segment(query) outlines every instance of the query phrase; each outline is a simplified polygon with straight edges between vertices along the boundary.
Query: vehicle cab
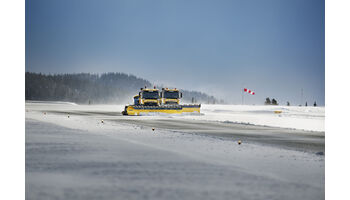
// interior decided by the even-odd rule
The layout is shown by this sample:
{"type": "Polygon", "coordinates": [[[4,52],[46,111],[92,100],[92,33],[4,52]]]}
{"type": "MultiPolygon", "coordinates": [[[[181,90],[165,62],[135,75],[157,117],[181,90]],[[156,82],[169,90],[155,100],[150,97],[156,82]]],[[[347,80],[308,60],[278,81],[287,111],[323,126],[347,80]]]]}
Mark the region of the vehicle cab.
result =
{"type": "Polygon", "coordinates": [[[139,96],[138,100],[140,105],[151,106],[156,106],[160,105],[160,101],[161,101],[160,97],[159,90],[155,88],[154,89],[142,88],[141,87],[141,91],[140,91],[138,96],[139,96]]]}
{"type": "Polygon", "coordinates": [[[162,104],[177,104],[177,106],[180,102],[180,98],[182,98],[182,93],[177,89],[162,88],[161,95],[161,100],[162,104]]]}

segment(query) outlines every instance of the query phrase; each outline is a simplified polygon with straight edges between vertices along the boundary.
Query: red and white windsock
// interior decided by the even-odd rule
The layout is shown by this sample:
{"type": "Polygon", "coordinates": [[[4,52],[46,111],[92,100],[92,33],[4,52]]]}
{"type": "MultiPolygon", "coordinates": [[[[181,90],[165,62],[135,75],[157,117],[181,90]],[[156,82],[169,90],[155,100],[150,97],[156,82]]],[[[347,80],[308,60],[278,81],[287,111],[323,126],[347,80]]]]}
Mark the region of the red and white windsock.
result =
{"type": "Polygon", "coordinates": [[[244,92],[246,92],[252,95],[255,95],[255,91],[254,93],[252,90],[245,88],[244,87],[244,92]]]}

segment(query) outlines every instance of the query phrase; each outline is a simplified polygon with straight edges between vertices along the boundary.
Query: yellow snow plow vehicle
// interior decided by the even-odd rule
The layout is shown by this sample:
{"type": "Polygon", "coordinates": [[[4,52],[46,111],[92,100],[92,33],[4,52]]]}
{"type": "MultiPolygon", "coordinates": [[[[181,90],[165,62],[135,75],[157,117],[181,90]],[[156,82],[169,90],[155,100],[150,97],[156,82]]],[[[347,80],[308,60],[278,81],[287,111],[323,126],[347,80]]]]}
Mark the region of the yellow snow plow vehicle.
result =
{"type": "Polygon", "coordinates": [[[122,113],[124,115],[139,115],[157,113],[177,114],[188,113],[200,113],[200,109],[201,105],[199,104],[192,104],[180,105],[180,98],[182,98],[182,93],[177,89],[172,89],[164,88],[160,91],[154,87],[154,89],[150,89],[146,88],[142,88],[138,95],[134,96],[134,105],[127,105],[122,113]]]}

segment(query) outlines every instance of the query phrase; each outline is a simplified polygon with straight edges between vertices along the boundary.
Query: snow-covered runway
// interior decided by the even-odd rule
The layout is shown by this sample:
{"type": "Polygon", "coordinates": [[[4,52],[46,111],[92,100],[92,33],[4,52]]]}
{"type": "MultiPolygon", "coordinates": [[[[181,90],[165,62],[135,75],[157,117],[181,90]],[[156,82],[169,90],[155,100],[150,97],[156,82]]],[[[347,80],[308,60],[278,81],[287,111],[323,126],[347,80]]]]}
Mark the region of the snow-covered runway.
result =
{"type": "Polygon", "coordinates": [[[324,149],[324,132],[305,132],[297,130],[262,127],[230,123],[212,122],[196,119],[184,119],[180,117],[145,116],[141,117],[133,117],[117,116],[118,111],[115,106],[81,106],[70,104],[44,103],[26,103],[26,191],[27,199],[324,199],[324,155],[318,155],[314,152],[324,149]],[[215,133],[219,130],[226,132],[231,129],[234,134],[228,137],[217,137],[200,132],[215,133]],[[260,141],[266,135],[272,143],[260,141]],[[297,148],[302,143],[313,148],[297,148]],[[241,146],[237,144],[238,138],[244,138],[241,146]],[[150,127],[155,127],[154,132],[150,127]]]}

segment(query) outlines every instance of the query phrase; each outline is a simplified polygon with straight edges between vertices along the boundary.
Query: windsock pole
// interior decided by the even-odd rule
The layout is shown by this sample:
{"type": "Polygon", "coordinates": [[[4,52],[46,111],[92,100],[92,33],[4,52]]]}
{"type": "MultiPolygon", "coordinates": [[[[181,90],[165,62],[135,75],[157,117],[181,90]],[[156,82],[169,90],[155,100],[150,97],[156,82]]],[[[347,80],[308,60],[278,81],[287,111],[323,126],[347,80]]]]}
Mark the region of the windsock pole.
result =
{"type": "Polygon", "coordinates": [[[255,92],[249,89],[245,88],[243,88],[242,93],[242,105],[244,105],[244,93],[246,92],[252,95],[255,95],[255,92]]]}

